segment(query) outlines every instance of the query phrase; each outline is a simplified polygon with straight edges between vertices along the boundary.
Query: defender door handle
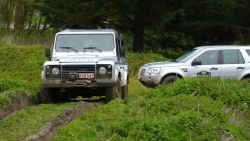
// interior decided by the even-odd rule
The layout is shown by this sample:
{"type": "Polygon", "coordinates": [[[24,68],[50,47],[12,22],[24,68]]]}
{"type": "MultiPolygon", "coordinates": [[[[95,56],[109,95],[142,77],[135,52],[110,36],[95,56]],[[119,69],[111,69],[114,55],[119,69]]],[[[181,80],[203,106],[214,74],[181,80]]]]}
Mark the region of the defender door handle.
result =
{"type": "Polygon", "coordinates": [[[218,68],[212,67],[214,68],[210,68],[210,70],[218,70],[218,68]]]}
{"type": "Polygon", "coordinates": [[[243,67],[238,67],[237,69],[239,70],[240,69],[246,69],[243,67]]]}

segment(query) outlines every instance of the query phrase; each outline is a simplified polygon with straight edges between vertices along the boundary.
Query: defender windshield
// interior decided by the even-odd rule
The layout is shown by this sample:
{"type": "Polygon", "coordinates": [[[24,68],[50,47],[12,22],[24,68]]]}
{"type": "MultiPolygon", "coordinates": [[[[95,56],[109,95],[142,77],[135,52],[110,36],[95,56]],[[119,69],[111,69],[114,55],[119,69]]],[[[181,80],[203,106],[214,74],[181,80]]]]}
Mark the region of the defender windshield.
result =
{"type": "Polygon", "coordinates": [[[69,52],[67,51],[75,52],[91,52],[89,51],[95,52],[93,51],[99,52],[106,51],[110,51],[114,49],[114,35],[110,34],[61,34],[56,37],[56,51],[61,52],[69,52]]]}
{"type": "Polygon", "coordinates": [[[187,61],[191,58],[196,54],[200,52],[202,50],[195,49],[191,51],[190,51],[176,59],[175,62],[185,63],[187,61]]]}

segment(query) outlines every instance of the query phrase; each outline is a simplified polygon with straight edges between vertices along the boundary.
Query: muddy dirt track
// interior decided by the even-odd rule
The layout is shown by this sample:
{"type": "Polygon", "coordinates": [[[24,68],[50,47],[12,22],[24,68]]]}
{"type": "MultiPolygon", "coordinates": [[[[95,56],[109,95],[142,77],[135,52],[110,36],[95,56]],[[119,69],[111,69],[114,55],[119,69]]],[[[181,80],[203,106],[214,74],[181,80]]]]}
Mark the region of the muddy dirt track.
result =
{"type": "Polygon", "coordinates": [[[98,106],[104,104],[104,102],[86,102],[80,101],[82,102],[77,102],[77,104],[71,109],[64,111],[63,113],[59,115],[44,126],[40,132],[34,135],[30,136],[25,139],[25,141],[47,141],[51,140],[54,135],[59,127],[67,124],[77,117],[78,116],[83,114],[87,112],[93,108],[98,106]]]}
{"type": "Polygon", "coordinates": [[[16,112],[23,109],[24,108],[28,106],[36,105],[38,103],[36,102],[32,99],[33,98],[25,95],[26,94],[21,94],[18,99],[14,101],[9,105],[1,109],[0,107],[0,120],[2,120],[9,117],[12,113],[16,112]]]}
{"type": "MultiPolygon", "coordinates": [[[[70,122],[80,115],[81,115],[96,107],[105,103],[104,100],[100,99],[101,100],[91,101],[83,101],[75,102],[75,105],[70,109],[66,110],[60,114],[55,118],[50,120],[39,132],[35,134],[25,138],[25,141],[48,141],[52,139],[52,138],[55,134],[58,128],[69,123],[70,122]]],[[[25,95],[20,95],[20,97],[9,105],[1,109],[0,110],[0,120],[4,121],[6,119],[10,117],[17,112],[25,108],[25,107],[39,105],[37,104],[40,104],[30,97],[25,95]]]]}

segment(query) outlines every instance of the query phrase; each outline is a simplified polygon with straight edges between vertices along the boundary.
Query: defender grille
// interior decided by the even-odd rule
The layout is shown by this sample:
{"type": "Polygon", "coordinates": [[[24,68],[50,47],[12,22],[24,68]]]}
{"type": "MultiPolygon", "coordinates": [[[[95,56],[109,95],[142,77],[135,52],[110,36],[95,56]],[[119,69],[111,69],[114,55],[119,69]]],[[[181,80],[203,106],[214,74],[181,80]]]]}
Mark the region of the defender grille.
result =
{"type": "Polygon", "coordinates": [[[83,73],[94,73],[95,75],[95,65],[62,65],[62,80],[68,80],[69,78],[69,74],[72,73],[78,73],[76,74],[83,73]]]}

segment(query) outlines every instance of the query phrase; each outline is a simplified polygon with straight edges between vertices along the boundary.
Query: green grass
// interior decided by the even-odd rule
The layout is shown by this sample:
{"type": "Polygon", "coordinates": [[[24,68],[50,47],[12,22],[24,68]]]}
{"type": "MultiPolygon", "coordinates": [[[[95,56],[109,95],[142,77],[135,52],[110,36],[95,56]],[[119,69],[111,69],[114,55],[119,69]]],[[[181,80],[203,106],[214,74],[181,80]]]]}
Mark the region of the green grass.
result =
{"type": "Polygon", "coordinates": [[[164,86],[154,89],[147,89],[139,90],[138,87],[133,87],[134,85],[140,87],[139,82],[135,80],[131,81],[130,88],[130,92],[137,92],[131,96],[131,94],[129,101],[116,100],[108,104],[93,110],[86,115],[81,116],[69,124],[60,129],[53,140],[108,140],[193,140],[225,140],[229,139],[246,141],[250,139],[249,112],[249,101],[247,91],[250,87],[244,82],[230,80],[224,81],[225,88],[216,85],[222,80],[216,79],[198,78],[196,79],[183,79],[169,86],[164,86]],[[237,99],[232,101],[228,103],[228,99],[237,99]],[[246,106],[242,108],[242,102],[246,106]],[[218,98],[213,97],[217,94],[218,98]],[[228,95],[229,97],[225,99],[228,95]]]}
{"type": "Polygon", "coordinates": [[[7,105],[11,102],[13,97],[18,97],[18,94],[24,93],[30,95],[36,96],[39,90],[40,80],[40,75],[44,61],[46,60],[46,58],[44,54],[44,47],[42,46],[11,46],[9,47],[1,47],[0,50],[0,67],[0,81],[0,107],[7,105]]]}
{"type": "MultiPolygon", "coordinates": [[[[225,140],[229,139],[236,140],[250,140],[250,114],[249,110],[250,100],[250,84],[235,80],[221,80],[217,78],[210,79],[208,78],[184,79],[178,81],[172,85],[165,86],[161,86],[155,89],[149,89],[142,86],[136,78],[139,69],[143,64],[158,61],[163,61],[170,60],[156,54],[128,54],[127,57],[129,65],[130,76],[129,93],[130,101],[115,100],[108,104],[95,109],[86,115],[82,115],[71,123],[60,129],[53,140],[225,140]]],[[[18,98],[19,94],[24,93],[37,97],[40,81],[40,74],[43,63],[46,59],[44,55],[44,47],[40,46],[10,46],[0,48],[0,65],[5,67],[0,67],[0,107],[4,107],[14,100],[18,98]]],[[[48,122],[49,119],[55,116],[67,108],[71,107],[72,104],[55,105],[54,104],[27,108],[17,113],[11,118],[0,123],[0,140],[19,140],[27,136],[35,133],[48,122]]]]}
{"type": "Polygon", "coordinates": [[[41,105],[33,107],[28,107],[21,111],[16,113],[11,117],[10,118],[3,121],[0,121],[0,140],[3,141],[10,141],[21,140],[25,139],[25,137],[32,135],[40,131],[41,128],[48,122],[59,114],[63,112],[63,111],[72,107],[74,103],[67,103],[63,104],[51,104],[41,105]]]}

